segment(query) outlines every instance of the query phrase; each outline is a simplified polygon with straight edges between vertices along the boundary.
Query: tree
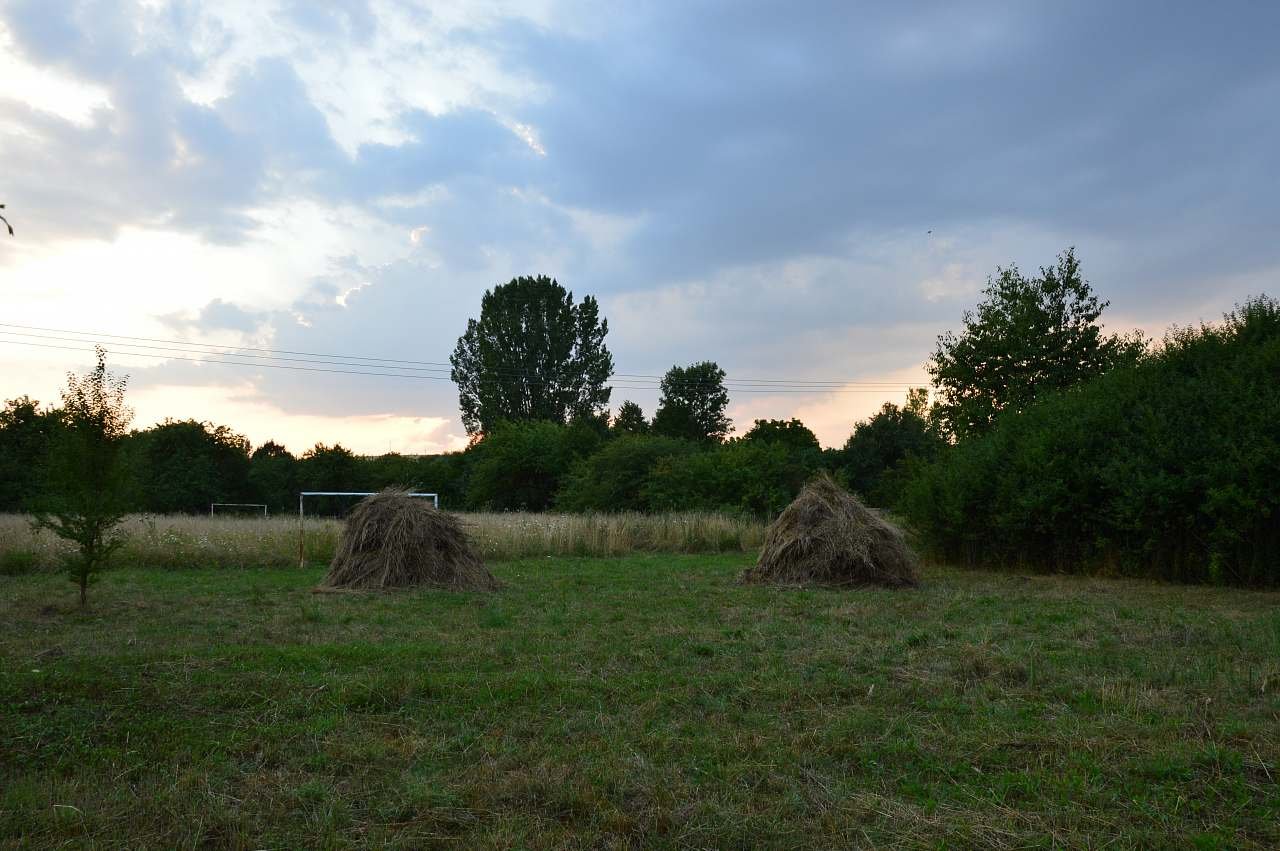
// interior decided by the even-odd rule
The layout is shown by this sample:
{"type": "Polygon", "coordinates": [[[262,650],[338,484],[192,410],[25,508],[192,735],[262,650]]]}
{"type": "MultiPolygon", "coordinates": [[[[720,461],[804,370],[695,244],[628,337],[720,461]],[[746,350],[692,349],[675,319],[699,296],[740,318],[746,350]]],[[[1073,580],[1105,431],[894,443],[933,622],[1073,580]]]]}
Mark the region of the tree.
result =
{"type": "Polygon", "coordinates": [[[378,490],[395,486],[406,486],[417,490],[420,484],[417,480],[418,466],[414,457],[404,455],[397,452],[389,452],[374,458],[361,459],[365,468],[366,484],[370,490],[378,490]]]}
{"type": "Polygon", "coordinates": [[[1037,568],[1071,573],[1100,571],[1178,581],[1280,586],[1280,429],[1280,302],[1262,295],[1237,308],[1217,324],[1172,329],[1151,353],[1070,390],[1045,394],[1023,412],[1001,415],[990,433],[961,442],[913,472],[897,507],[935,555],[950,561],[1037,568]]]}
{"type": "Polygon", "coordinates": [[[610,431],[615,435],[643,435],[649,432],[650,426],[644,415],[640,406],[634,402],[629,400],[623,402],[612,422],[610,431]]]}
{"type": "Polygon", "coordinates": [[[660,398],[652,429],[655,434],[686,439],[720,442],[732,431],[732,424],[724,413],[730,399],[724,384],[726,373],[715,362],[706,361],[683,367],[673,366],[660,381],[660,398]]]}
{"type": "Polygon", "coordinates": [[[0,511],[21,511],[38,492],[40,472],[44,468],[51,443],[60,425],[59,413],[55,411],[42,411],[38,402],[25,396],[8,401],[0,412],[0,511]]]}
{"type": "Polygon", "coordinates": [[[755,420],[753,426],[742,437],[743,441],[782,445],[793,451],[820,451],[820,445],[816,435],[799,420],[794,418],[790,420],[760,419],[755,420]]]}
{"type": "Polygon", "coordinates": [[[963,313],[964,330],[958,336],[950,332],[940,336],[927,369],[941,398],[939,415],[947,433],[961,439],[989,431],[997,414],[1006,409],[1022,410],[1043,392],[1072,387],[1117,365],[1134,361],[1147,345],[1140,333],[1127,337],[1104,335],[1097,321],[1109,302],[1100,302],[1082,276],[1072,248],[1059,256],[1056,267],[1042,268],[1038,278],[1025,278],[1015,266],[998,269],[997,276],[989,281],[976,312],[963,313]]]}
{"type": "Polygon", "coordinates": [[[83,377],[69,372],[62,398],[62,427],[52,443],[45,474],[44,490],[35,513],[34,525],[48,529],[76,546],[78,552],[66,561],[70,578],[79,585],[80,607],[87,605],[87,584],[107,565],[112,554],[124,543],[117,527],[128,509],[121,449],[133,412],[124,404],[127,376],[118,377],[106,370],[106,351],[100,346],[96,348],[97,366],[83,377]]]}
{"type": "Polygon", "coordinates": [[[227,426],[191,420],[178,421],[167,419],[162,423],[130,436],[129,445],[138,502],[148,510],[166,513],[205,513],[212,502],[234,502],[247,500],[251,492],[249,481],[251,465],[248,440],[227,426]]]}
{"type": "MultiPolygon", "coordinates": [[[[298,466],[300,483],[303,489],[311,491],[327,491],[348,492],[368,490],[366,467],[350,450],[339,444],[328,446],[318,442],[314,447],[303,453],[298,466]]],[[[319,497],[314,504],[314,510],[320,514],[335,515],[350,507],[351,502],[339,497],[319,497]]]]}
{"type": "Polygon", "coordinates": [[[271,511],[289,510],[295,506],[299,489],[298,482],[298,459],[282,445],[270,440],[255,449],[251,456],[248,477],[253,498],[267,505],[271,511]]]}
{"type": "Polygon", "coordinates": [[[451,452],[437,455],[420,456],[413,459],[413,474],[409,482],[425,491],[438,493],[441,507],[455,508],[464,505],[468,465],[470,460],[468,452],[451,452]]]}
{"type": "Polygon", "coordinates": [[[606,384],[613,371],[612,356],[603,342],[608,330],[607,320],[600,318],[597,301],[589,295],[576,305],[572,294],[550,277],[518,277],[483,294],[480,320],[470,319],[451,357],[451,378],[458,386],[462,420],[469,435],[483,434],[501,421],[548,421],[561,423],[600,413],[607,407],[611,390],[606,384]]]}
{"type": "Polygon", "coordinates": [[[892,503],[899,483],[893,474],[904,461],[914,458],[925,460],[932,459],[945,444],[928,415],[927,391],[911,390],[906,405],[900,407],[892,403],[885,403],[877,413],[867,420],[858,422],[839,455],[838,463],[849,488],[867,500],[881,504],[892,503]]]}

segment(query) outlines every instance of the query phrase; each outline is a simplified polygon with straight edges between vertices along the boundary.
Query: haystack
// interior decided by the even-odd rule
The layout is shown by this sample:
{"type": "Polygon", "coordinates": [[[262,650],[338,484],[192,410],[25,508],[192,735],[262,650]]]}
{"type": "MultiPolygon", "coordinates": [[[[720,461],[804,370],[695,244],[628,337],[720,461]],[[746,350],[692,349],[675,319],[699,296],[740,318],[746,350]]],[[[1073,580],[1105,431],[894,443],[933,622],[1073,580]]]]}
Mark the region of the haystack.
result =
{"type": "Polygon", "coordinates": [[[821,474],[808,483],[797,497],[767,530],[758,562],[743,574],[742,581],[747,583],[808,584],[839,586],[882,586],[894,588],[918,585],[917,561],[899,529],[869,509],[825,474],[821,474]]]}
{"type": "Polygon", "coordinates": [[[408,496],[408,489],[388,489],[360,501],[348,517],[324,583],[329,589],[358,589],[375,590],[423,586],[460,590],[495,590],[500,584],[485,567],[457,518],[437,509],[424,498],[408,496]]]}

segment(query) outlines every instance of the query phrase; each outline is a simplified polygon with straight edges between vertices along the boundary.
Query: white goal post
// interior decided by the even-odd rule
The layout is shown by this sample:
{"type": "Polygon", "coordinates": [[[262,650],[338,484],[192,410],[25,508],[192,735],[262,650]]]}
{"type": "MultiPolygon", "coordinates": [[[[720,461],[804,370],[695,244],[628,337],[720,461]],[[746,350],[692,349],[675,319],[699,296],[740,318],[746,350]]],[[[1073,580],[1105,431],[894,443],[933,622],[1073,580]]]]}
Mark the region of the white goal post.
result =
{"type": "Polygon", "coordinates": [[[268,516],[268,507],[266,504],[250,503],[230,503],[218,502],[210,504],[210,517],[214,516],[215,512],[215,508],[220,507],[249,508],[260,509],[261,513],[264,518],[268,516]]]}
{"type": "MultiPolygon", "coordinates": [[[[299,495],[298,505],[299,531],[299,567],[305,567],[305,539],[304,502],[306,497],[365,497],[374,495],[378,492],[340,492],[318,491],[301,491],[299,495]]],[[[411,492],[405,495],[412,497],[431,498],[435,508],[439,509],[439,497],[437,493],[411,492]]]]}

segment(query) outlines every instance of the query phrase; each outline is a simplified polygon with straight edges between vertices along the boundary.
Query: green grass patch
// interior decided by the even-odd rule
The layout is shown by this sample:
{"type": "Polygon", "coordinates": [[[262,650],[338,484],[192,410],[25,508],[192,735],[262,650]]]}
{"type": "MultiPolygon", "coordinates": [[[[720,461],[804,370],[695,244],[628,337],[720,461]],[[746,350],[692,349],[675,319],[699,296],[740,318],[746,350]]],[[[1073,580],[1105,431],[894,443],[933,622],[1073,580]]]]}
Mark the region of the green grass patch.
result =
{"type": "Polygon", "coordinates": [[[511,560],[493,568],[506,587],[497,594],[312,595],[319,570],[121,570],[104,575],[81,614],[65,578],[43,573],[0,578],[0,845],[156,848],[929,846],[1068,847],[1275,847],[1280,838],[1280,595],[1107,580],[930,570],[916,591],[777,590],[733,584],[748,558],[742,555],[511,560]]]}

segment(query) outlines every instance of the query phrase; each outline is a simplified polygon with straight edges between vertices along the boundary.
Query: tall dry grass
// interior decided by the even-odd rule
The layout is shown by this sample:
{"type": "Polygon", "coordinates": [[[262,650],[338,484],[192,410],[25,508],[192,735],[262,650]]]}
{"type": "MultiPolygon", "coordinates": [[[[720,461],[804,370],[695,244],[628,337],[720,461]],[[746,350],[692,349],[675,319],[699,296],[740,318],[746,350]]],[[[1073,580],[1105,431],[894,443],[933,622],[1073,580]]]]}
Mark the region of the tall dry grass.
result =
{"type": "MultiPolygon", "coordinates": [[[[485,559],[499,560],[537,556],[613,556],[641,552],[702,553],[746,551],[759,548],[765,526],[759,521],[712,513],[688,512],[650,515],[637,513],[601,514],[459,513],[485,559]]],[[[273,518],[134,515],[122,524],[128,540],[116,559],[118,564],[168,568],[290,566],[298,563],[298,521],[294,516],[273,518]]],[[[70,551],[69,545],[46,531],[34,530],[26,515],[0,514],[0,574],[20,568],[49,569],[70,551]]],[[[310,518],[305,521],[305,554],[309,563],[327,563],[334,553],[342,521],[310,518]]]]}

